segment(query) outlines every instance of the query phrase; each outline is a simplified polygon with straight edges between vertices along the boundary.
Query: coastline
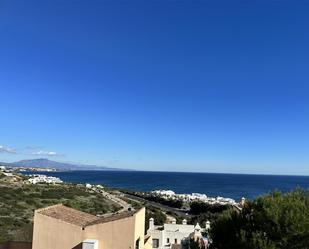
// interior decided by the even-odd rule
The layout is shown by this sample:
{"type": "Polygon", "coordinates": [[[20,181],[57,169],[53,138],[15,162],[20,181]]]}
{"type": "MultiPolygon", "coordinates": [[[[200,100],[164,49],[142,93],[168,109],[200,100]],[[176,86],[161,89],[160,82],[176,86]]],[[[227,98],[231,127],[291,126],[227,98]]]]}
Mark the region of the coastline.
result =
{"type": "MultiPolygon", "coordinates": [[[[178,193],[198,193],[216,197],[223,196],[227,198],[231,198],[238,201],[243,197],[247,199],[254,199],[259,196],[263,195],[276,190],[287,192],[293,190],[298,187],[309,189],[309,176],[286,176],[278,175],[274,176],[266,175],[222,174],[208,173],[193,173],[136,171],[77,171],[73,171],[49,172],[41,172],[39,173],[57,177],[66,182],[79,183],[101,184],[110,188],[123,189],[129,189],[135,191],[148,192],[161,189],[168,189],[178,193]]],[[[20,173],[29,174],[34,173],[27,171],[20,173]]]]}

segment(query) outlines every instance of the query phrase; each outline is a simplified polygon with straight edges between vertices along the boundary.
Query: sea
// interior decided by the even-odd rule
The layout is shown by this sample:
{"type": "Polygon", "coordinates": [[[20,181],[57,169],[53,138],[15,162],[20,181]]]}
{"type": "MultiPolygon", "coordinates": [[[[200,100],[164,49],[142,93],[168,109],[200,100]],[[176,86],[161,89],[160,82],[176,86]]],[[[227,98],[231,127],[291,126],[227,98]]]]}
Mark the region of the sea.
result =
{"type": "MultiPolygon", "coordinates": [[[[210,197],[215,197],[220,196],[228,198],[232,198],[238,201],[243,197],[248,199],[252,199],[276,190],[284,192],[290,191],[300,187],[305,189],[309,189],[309,176],[294,176],[272,175],[257,175],[235,174],[198,173],[164,172],[133,171],[67,171],[63,172],[40,172],[39,174],[58,177],[65,182],[78,183],[100,184],[108,187],[134,190],[141,191],[149,191],[162,189],[171,190],[178,194],[184,193],[188,194],[195,193],[200,193],[205,194],[210,197]]],[[[35,172],[22,172],[26,174],[32,174],[35,172]]]]}

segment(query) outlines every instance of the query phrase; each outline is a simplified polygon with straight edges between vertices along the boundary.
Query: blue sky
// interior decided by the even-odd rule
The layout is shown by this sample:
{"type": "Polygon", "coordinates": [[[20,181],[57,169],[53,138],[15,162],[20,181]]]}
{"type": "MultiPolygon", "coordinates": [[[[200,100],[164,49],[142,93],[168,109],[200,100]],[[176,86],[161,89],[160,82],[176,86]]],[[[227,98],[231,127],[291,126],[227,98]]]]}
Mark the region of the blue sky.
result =
{"type": "Polygon", "coordinates": [[[305,1],[87,1],[19,1],[0,0],[0,160],[9,162],[21,159],[47,157],[53,160],[76,162],[145,170],[289,174],[309,174],[309,14],[309,3],[305,1]]]}

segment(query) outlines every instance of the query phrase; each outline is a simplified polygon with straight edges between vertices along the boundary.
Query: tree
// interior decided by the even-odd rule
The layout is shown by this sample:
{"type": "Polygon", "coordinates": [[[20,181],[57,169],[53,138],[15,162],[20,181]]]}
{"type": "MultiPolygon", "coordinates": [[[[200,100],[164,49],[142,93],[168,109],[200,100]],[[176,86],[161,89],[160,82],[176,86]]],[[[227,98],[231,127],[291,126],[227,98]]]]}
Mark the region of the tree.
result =
{"type": "Polygon", "coordinates": [[[190,238],[184,241],[182,241],[182,248],[187,249],[206,249],[205,246],[200,244],[199,241],[196,241],[192,238],[190,238]]]}
{"type": "Polygon", "coordinates": [[[220,249],[281,249],[309,249],[309,192],[299,189],[292,192],[284,194],[280,192],[274,192],[247,203],[241,212],[233,210],[228,210],[223,213],[212,226],[211,234],[213,241],[212,247],[220,249]]]}

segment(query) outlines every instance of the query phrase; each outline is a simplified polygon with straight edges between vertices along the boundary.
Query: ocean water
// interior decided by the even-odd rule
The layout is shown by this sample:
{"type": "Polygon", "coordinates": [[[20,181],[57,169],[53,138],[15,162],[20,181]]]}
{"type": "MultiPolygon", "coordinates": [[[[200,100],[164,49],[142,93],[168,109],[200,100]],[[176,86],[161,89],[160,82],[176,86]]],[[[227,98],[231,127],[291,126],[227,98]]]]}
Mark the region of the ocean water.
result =
{"type": "Polygon", "coordinates": [[[223,174],[203,173],[158,172],[131,171],[70,171],[66,172],[47,172],[41,173],[46,175],[60,177],[64,182],[101,184],[110,187],[123,188],[142,191],[149,191],[159,189],[170,189],[177,193],[202,193],[212,197],[220,196],[232,198],[238,201],[242,196],[251,199],[274,190],[279,190],[285,192],[300,187],[307,189],[309,188],[309,176],[290,176],[266,175],[223,174]]]}

